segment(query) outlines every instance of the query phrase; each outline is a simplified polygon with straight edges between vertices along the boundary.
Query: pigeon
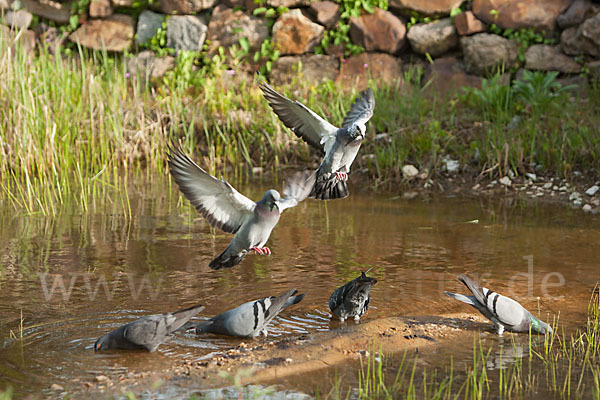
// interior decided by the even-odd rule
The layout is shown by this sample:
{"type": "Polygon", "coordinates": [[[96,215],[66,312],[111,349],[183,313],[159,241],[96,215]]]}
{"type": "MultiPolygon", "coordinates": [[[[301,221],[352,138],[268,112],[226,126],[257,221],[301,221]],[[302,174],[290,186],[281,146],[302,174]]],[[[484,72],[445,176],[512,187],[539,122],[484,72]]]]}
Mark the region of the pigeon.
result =
{"type": "Polygon", "coordinates": [[[197,305],[177,312],[145,316],[124,325],[102,336],[95,342],[94,349],[96,351],[112,349],[145,349],[151,352],[155,351],[161,343],[165,341],[168,335],[181,328],[195,315],[205,308],[201,305],[197,305]]]}
{"type": "Polygon", "coordinates": [[[375,103],[373,93],[370,88],[363,91],[355,100],[348,113],[345,117],[341,129],[334,126],[300,102],[291,100],[279,93],[263,81],[259,85],[268,103],[283,123],[299,137],[325,155],[317,171],[316,181],[309,197],[323,200],[344,198],[349,195],[347,184],[348,175],[351,166],[366,135],[366,124],[372,116],[375,103]]]}
{"type": "Polygon", "coordinates": [[[170,168],[171,175],[184,195],[198,211],[213,226],[235,235],[228,247],[217,257],[209,263],[209,267],[215,270],[234,267],[240,263],[245,255],[252,251],[260,255],[271,255],[271,250],[267,247],[263,247],[266,243],[282,212],[286,209],[295,206],[308,197],[316,177],[315,172],[298,172],[290,178],[284,192],[284,198],[275,190],[267,190],[261,200],[255,202],[242,195],[225,180],[215,178],[200,167],[184,154],[180,146],[173,144],[169,148],[168,161],[170,168]]]}
{"type": "Polygon", "coordinates": [[[212,333],[216,334],[240,337],[255,337],[263,333],[266,338],[267,334],[267,326],[275,316],[276,316],[285,308],[298,303],[304,298],[304,294],[296,295],[297,290],[290,290],[285,293],[277,297],[272,296],[252,301],[245,303],[234,309],[229,310],[207,320],[202,322],[196,326],[196,333],[212,333]]]}
{"type": "Polygon", "coordinates": [[[540,320],[534,316],[520,304],[514,300],[499,294],[487,288],[483,288],[475,281],[464,274],[461,274],[458,279],[472,292],[472,296],[453,293],[445,291],[445,295],[470,305],[478,310],[496,326],[498,335],[502,335],[505,329],[515,332],[530,332],[544,334],[548,333],[552,334],[552,328],[546,323],[540,320]]]}
{"type": "Polygon", "coordinates": [[[367,311],[370,299],[370,288],[378,282],[375,278],[367,277],[365,272],[361,272],[360,276],[335,290],[330,297],[329,302],[329,307],[333,314],[343,322],[348,318],[353,317],[357,323],[363,314],[367,311]]]}

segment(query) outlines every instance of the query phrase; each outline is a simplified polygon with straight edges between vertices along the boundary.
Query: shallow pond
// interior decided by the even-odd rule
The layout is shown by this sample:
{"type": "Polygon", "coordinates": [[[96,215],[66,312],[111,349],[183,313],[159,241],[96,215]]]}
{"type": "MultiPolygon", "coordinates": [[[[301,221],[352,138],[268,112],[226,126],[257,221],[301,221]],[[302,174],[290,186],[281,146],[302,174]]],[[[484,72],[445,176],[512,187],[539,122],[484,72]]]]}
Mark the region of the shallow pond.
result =
{"type": "MultiPolygon", "coordinates": [[[[310,200],[284,213],[268,244],[274,254],[270,256],[248,255],[241,265],[230,270],[211,271],[208,262],[227,246],[232,236],[215,231],[188,206],[179,204],[176,189],[154,184],[130,190],[131,218],[124,215],[122,207],[99,200],[94,212],[49,217],[21,215],[5,207],[0,213],[0,390],[10,384],[17,393],[53,393],[49,388],[54,382],[68,389],[79,387],[95,375],[117,376],[129,371],[159,370],[167,363],[185,360],[200,361],[219,351],[239,344],[241,340],[208,335],[178,334],[154,353],[136,352],[95,354],[91,346],[100,335],[139,316],[176,310],[200,303],[206,307],[198,318],[209,317],[247,301],[296,288],[307,296],[300,304],[283,312],[271,325],[270,336],[309,334],[341,326],[330,318],[327,302],[332,290],[366,270],[380,281],[372,290],[371,306],[364,320],[400,315],[433,315],[472,311],[469,307],[443,296],[444,290],[465,292],[455,278],[464,271],[501,293],[511,295],[545,320],[559,315],[562,325],[577,327],[583,323],[591,291],[599,277],[598,244],[600,240],[599,218],[560,206],[516,203],[502,199],[469,199],[440,196],[433,200],[406,200],[388,195],[353,194],[347,200],[326,202],[310,200]]],[[[253,191],[251,198],[261,198],[262,190],[253,191]]]]}

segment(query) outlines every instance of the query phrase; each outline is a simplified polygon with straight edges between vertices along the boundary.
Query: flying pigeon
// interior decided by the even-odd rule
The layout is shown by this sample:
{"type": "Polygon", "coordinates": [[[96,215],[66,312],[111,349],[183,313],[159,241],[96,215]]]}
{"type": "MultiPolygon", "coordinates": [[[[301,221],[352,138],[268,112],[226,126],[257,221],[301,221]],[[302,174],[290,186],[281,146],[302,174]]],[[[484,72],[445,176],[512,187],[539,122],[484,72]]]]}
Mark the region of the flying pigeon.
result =
{"type": "Polygon", "coordinates": [[[373,93],[371,89],[364,90],[355,100],[350,110],[343,120],[341,128],[337,128],[324,119],[300,102],[291,100],[279,93],[263,81],[259,86],[272,109],[277,114],[281,121],[299,137],[325,155],[317,171],[316,182],[309,196],[321,200],[344,198],[349,195],[347,184],[348,175],[351,166],[366,135],[366,124],[372,116],[375,104],[373,93]]]}
{"type": "Polygon", "coordinates": [[[94,349],[96,351],[112,349],[145,349],[151,352],[155,351],[160,344],[166,340],[168,335],[181,328],[191,318],[203,309],[203,306],[198,305],[176,312],[145,316],[124,325],[111,332],[104,335],[95,342],[94,349]]]}
{"type": "Polygon", "coordinates": [[[304,294],[296,295],[297,290],[290,290],[285,293],[277,297],[272,296],[252,301],[245,303],[234,309],[227,311],[200,323],[196,327],[196,333],[210,333],[240,337],[255,337],[262,333],[267,337],[267,326],[275,316],[276,316],[285,308],[298,303],[304,298],[304,294]]]}
{"type": "Polygon", "coordinates": [[[284,198],[275,190],[267,190],[262,199],[257,202],[251,200],[241,194],[224,179],[220,180],[210,175],[185,155],[180,147],[174,144],[169,149],[168,159],[171,175],[184,195],[198,211],[213,226],[235,235],[228,247],[216,258],[210,262],[209,267],[213,269],[230,268],[238,265],[246,254],[252,251],[260,255],[272,254],[268,247],[263,247],[267,241],[281,214],[285,209],[296,206],[308,196],[315,180],[315,173],[299,172],[290,178],[284,192],[284,198]]]}
{"type": "Polygon", "coordinates": [[[359,321],[361,316],[367,311],[370,299],[370,288],[378,282],[375,278],[367,277],[365,272],[361,272],[360,276],[335,290],[330,297],[329,302],[329,307],[335,316],[339,318],[342,323],[345,319],[353,317],[355,321],[359,321]]]}
{"type": "Polygon", "coordinates": [[[533,333],[545,334],[548,332],[552,334],[552,328],[546,323],[533,316],[530,312],[513,299],[501,295],[487,288],[482,288],[477,282],[462,273],[458,279],[472,292],[473,296],[469,296],[448,292],[444,293],[450,297],[470,305],[478,310],[496,326],[498,335],[502,335],[505,329],[515,332],[528,332],[530,328],[533,333]]]}

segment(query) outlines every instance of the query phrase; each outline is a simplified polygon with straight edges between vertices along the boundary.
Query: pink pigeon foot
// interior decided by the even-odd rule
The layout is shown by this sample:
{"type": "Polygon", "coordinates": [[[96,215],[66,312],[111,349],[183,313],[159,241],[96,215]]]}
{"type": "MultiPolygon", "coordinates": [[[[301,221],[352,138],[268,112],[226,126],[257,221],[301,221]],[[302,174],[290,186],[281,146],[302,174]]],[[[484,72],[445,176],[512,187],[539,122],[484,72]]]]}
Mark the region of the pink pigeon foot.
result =
{"type": "Polygon", "coordinates": [[[334,173],[337,179],[342,181],[346,181],[348,178],[348,174],[344,172],[337,172],[337,171],[334,173]]]}
{"type": "Polygon", "coordinates": [[[256,254],[263,255],[271,255],[271,250],[267,247],[261,248],[257,246],[255,246],[250,249],[250,250],[254,251],[256,254]]]}

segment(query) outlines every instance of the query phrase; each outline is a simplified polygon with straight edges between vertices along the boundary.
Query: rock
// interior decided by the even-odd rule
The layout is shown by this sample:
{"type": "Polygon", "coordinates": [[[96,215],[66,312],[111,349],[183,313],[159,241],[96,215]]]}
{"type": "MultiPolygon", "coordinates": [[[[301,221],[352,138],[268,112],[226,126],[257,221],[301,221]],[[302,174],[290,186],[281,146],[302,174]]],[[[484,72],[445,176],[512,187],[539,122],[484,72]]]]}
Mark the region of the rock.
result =
{"type": "Polygon", "coordinates": [[[280,57],[274,64],[270,76],[273,83],[277,85],[289,84],[296,77],[300,74],[302,80],[317,84],[327,80],[335,81],[338,74],[339,62],[335,56],[309,54],[301,56],[288,56],[280,57]]]}
{"type": "Polygon", "coordinates": [[[281,15],[277,20],[273,26],[272,34],[275,47],[284,55],[297,55],[311,52],[320,42],[324,34],[324,27],[315,23],[303,15],[300,9],[295,9],[281,15]]]}
{"type": "Polygon", "coordinates": [[[109,380],[109,378],[107,376],[103,375],[96,375],[95,378],[96,381],[99,382],[104,382],[109,380]]]}
{"type": "Polygon", "coordinates": [[[600,12],[593,17],[587,19],[582,23],[581,28],[582,35],[586,38],[590,40],[598,47],[600,47],[600,12]]]}
{"type": "Polygon", "coordinates": [[[110,16],[113,12],[113,9],[110,0],[91,0],[88,11],[90,17],[95,18],[101,18],[110,16]]]}
{"type": "Polygon", "coordinates": [[[122,51],[127,49],[131,46],[134,35],[134,29],[135,23],[132,17],[128,15],[118,14],[114,14],[104,19],[97,19],[89,20],[86,24],[82,25],[68,37],[73,42],[79,42],[82,46],[93,49],[100,50],[104,48],[109,51],[122,51]]]}
{"type": "Polygon", "coordinates": [[[525,173],[525,176],[530,179],[530,180],[535,182],[537,179],[537,178],[536,174],[532,173],[525,173]]]}
{"type": "Polygon", "coordinates": [[[167,47],[178,50],[201,51],[205,40],[208,27],[204,24],[204,19],[200,17],[191,15],[172,15],[167,21],[167,47]]]}
{"type": "Polygon", "coordinates": [[[196,14],[203,10],[207,10],[213,7],[217,4],[218,0],[159,0],[159,10],[164,13],[169,14],[178,14],[189,15],[196,14]]]}
{"type": "Polygon", "coordinates": [[[128,70],[131,74],[141,75],[140,79],[144,80],[154,78],[160,78],[164,76],[168,70],[174,68],[175,64],[175,57],[170,57],[158,58],[152,51],[146,50],[134,56],[133,58],[129,59],[127,64],[128,70]]]}
{"type": "Polygon", "coordinates": [[[214,52],[220,45],[226,48],[239,43],[240,38],[246,38],[250,44],[250,48],[252,52],[258,49],[264,40],[269,36],[270,30],[265,19],[250,16],[238,10],[236,11],[223,5],[218,5],[213,11],[208,27],[208,34],[207,38],[210,42],[210,53],[214,52]]]}
{"type": "Polygon", "coordinates": [[[499,181],[500,184],[504,186],[508,187],[512,185],[512,181],[511,180],[508,176],[503,176],[499,181]]]}
{"type": "Polygon", "coordinates": [[[446,18],[433,22],[413,25],[408,32],[407,37],[413,50],[418,53],[423,54],[428,54],[434,58],[449,51],[457,45],[458,39],[455,27],[450,18],[446,18]]]}
{"type": "Polygon", "coordinates": [[[598,185],[594,185],[592,186],[586,190],[585,194],[589,196],[593,196],[597,193],[600,188],[598,185]]]}
{"type": "Polygon", "coordinates": [[[340,16],[339,9],[339,5],[331,1],[317,1],[310,4],[309,12],[318,23],[324,26],[329,29],[333,27],[338,21],[340,16]]]}
{"type": "Polygon", "coordinates": [[[458,35],[462,36],[466,36],[485,31],[485,26],[482,21],[476,18],[472,11],[466,11],[454,16],[454,24],[458,35]]]}
{"type": "Polygon", "coordinates": [[[452,160],[449,156],[445,156],[442,158],[442,162],[444,165],[445,170],[449,173],[457,173],[460,167],[460,164],[458,160],[452,160]]]}
{"type": "Polygon", "coordinates": [[[113,5],[117,7],[130,7],[133,5],[133,1],[135,0],[112,0],[113,5]]]}
{"type": "Polygon", "coordinates": [[[362,54],[352,56],[347,59],[343,60],[340,66],[340,72],[337,79],[345,84],[349,83],[356,84],[358,91],[366,88],[369,77],[376,78],[378,82],[390,84],[403,82],[400,65],[398,59],[388,54],[382,53],[360,53],[362,54]]]}
{"type": "Polygon", "coordinates": [[[554,31],[557,17],[570,5],[572,0],[473,0],[472,7],[473,13],[480,19],[489,24],[493,23],[504,29],[510,28],[514,29],[529,28],[533,28],[542,31],[550,32],[554,31]]]}
{"type": "Polygon", "coordinates": [[[51,385],[50,389],[53,391],[64,391],[64,387],[58,384],[55,383],[51,385]]]}
{"type": "Polygon", "coordinates": [[[577,27],[566,28],[561,34],[560,41],[561,48],[564,53],[573,56],[577,56],[582,54],[586,54],[595,57],[600,56],[600,49],[595,45],[593,41],[583,36],[582,30],[582,26],[577,27]]]}
{"type": "Polygon", "coordinates": [[[548,182],[544,184],[543,187],[543,188],[547,190],[551,189],[552,185],[553,187],[552,182],[548,182]]]}
{"type": "Polygon", "coordinates": [[[350,36],[353,43],[364,47],[366,51],[379,51],[392,54],[396,54],[404,47],[405,43],[406,28],[404,23],[390,12],[376,8],[373,14],[364,14],[357,18],[352,16],[350,19],[350,36]]]}
{"type": "Polygon", "coordinates": [[[471,36],[460,37],[460,42],[463,53],[466,70],[472,73],[483,75],[490,72],[494,72],[494,69],[503,65],[506,70],[513,66],[517,60],[518,48],[516,42],[497,35],[485,33],[482,33],[471,36]]]}
{"type": "Polygon", "coordinates": [[[587,65],[588,70],[589,68],[591,78],[597,81],[600,81],[600,60],[591,62],[590,61],[587,65]]]}
{"type": "Polygon", "coordinates": [[[404,178],[409,179],[411,179],[417,176],[419,172],[417,168],[413,165],[407,164],[402,167],[402,171],[404,178]]]}
{"type": "Polygon", "coordinates": [[[592,6],[590,0],[574,0],[568,8],[563,13],[558,16],[556,20],[557,24],[561,29],[565,29],[579,24],[585,19],[592,6]]]}
{"type": "Polygon", "coordinates": [[[581,194],[575,191],[571,193],[569,197],[569,201],[573,201],[581,198],[581,194]]]}
{"type": "Polygon", "coordinates": [[[267,0],[267,5],[268,5],[275,8],[280,7],[292,8],[297,7],[304,7],[310,5],[310,0],[267,0]]]}
{"type": "Polygon", "coordinates": [[[8,26],[14,29],[19,30],[24,29],[28,29],[31,24],[33,18],[32,14],[25,10],[21,10],[14,11],[8,11],[4,16],[4,23],[8,26]]]}
{"type": "Polygon", "coordinates": [[[529,47],[525,53],[525,68],[534,70],[551,71],[557,71],[565,73],[579,73],[581,70],[581,65],[576,62],[572,59],[561,52],[559,48],[553,46],[542,44],[537,44],[529,47]]]}
{"type": "Polygon", "coordinates": [[[587,213],[591,212],[592,210],[592,206],[589,204],[585,204],[582,208],[583,211],[587,213]]]}
{"type": "Polygon", "coordinates": [[[58,28],[49,26],[42,22],[37,26],[37,33],[41,44],[47,48],[47,51],[51,54],[56,54],[57,50],[63,47],[65,42],[68,38],[69,34],[65,32],[61,32],[58,28]]]}
{"type": "Polygon", "coordinates": [[[452,9],[458,8],[463,1],[461,0],[389,0],[389,8],[397,11],[403,14],[410,14],[411,10],[429,16],[442,16],[449,15],[452,9]]]}
{"type": "Polygon", "coordinates": [[[423,83],[428,85],[428,90],[432,91],[437,95],[453,95],[462,90],[463,87],[474,87],[481,88],[482,77],[467,74],[462,65],[455,57],[443,57],[435,59],[433,63],[428,65],[425,70],[422,81],[423,83]]]}
{"type": "Polygon", "coordinates": [[[139,16],[137,24],[136,40],[138,44],[142,44],[147,42],[156,34],[158,30],[162,25],[166,18],[165,15],[156,13],[149,10],[144,10],[139,16]]]}
{"type": "Polygon", "coordinates": [[[22,7],[24,8],[34,15],[41,17],[63,24],[68,23],[71,15],[73,0],[65,1],[64,2],[51,0],[40,1],[34,0],[20,0],[22,7]]]}
{"type": "Polygon", "coordinates": [[[15,31],[3,25],[0,25],[0,36],[8,39],[11,44],[10,48],[11,48],[13,53],[19,49],[25,53],[28,57],[33,56],[33,50],[35,49],[36,41],[36,37],[35,32],[31,30],[27,30],[15,31]]]}

